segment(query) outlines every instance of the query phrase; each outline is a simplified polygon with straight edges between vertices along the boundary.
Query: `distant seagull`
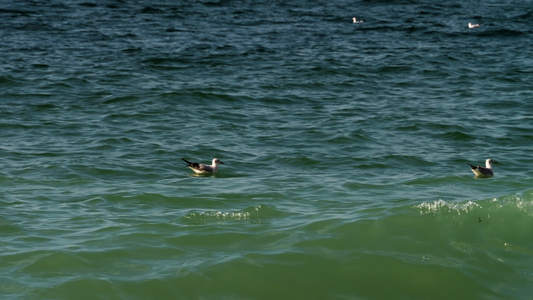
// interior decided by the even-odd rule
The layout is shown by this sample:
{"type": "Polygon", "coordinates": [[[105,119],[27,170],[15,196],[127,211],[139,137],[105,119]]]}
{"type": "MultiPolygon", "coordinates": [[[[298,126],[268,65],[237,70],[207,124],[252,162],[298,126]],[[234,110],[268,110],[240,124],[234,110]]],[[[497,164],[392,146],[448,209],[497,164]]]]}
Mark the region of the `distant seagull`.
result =
{"type": "Polygon", "coordinates": [[[492,168],[492,164],[497,162],[489,158],[485,161],[486,166],[484,167],[478,166],[474,166],[470,164],[469,164],[473,173],[475,174],[475,177],[480,178],[484,178],[493,177],[494,175],[492,168]]]}
{"type": "Polygon", "coordinates": [[[196,162],[191,162],[186,160],[182,158],[182,160],[186,162],[188,167],[196,173],[216,173],[218,170],[218,165],[220,164],[224,164],[217,158],[213,158],[212,163],[211,165],[201,164],[200,164],[196,162]]]}
{"type": "Polygon", "coordinates": [[[468,28],[473,29],[471,28],[476,28],[480,26],[479,24],[473,24],[469,22],[468,24],[468,28]]]}
{"type": "Polygon", "coordinates": [[[360,20],[359,22],[356,18],[357,17],[353,17],[352,21],[353,19],[353,23],[364,23],[364,20],[360,20]]]}

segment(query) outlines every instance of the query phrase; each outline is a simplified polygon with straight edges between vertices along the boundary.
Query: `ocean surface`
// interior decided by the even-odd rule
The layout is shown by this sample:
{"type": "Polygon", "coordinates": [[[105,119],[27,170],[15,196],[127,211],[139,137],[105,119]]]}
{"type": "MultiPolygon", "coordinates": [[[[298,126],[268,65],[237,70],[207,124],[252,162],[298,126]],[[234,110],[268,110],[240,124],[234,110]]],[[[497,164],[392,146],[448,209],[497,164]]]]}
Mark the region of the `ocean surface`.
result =
{"type": "Polygon", "coordinates": [[[0,9],[0,299],[533,299],[533,0],[440,0],[313,0],[79,1],[1,0],[0,9]],[[209,164],[214,156],[224,162],[218,174],[195,175],[180,158],[209,164]],[[494,178],[475,179],[467,163],[481,166],[488,157],[497,161],[494,178]],[[469,30],[468,22],[481,25],[469,30]],[[352,23],[353,16],[365,23],[352,23]]]}

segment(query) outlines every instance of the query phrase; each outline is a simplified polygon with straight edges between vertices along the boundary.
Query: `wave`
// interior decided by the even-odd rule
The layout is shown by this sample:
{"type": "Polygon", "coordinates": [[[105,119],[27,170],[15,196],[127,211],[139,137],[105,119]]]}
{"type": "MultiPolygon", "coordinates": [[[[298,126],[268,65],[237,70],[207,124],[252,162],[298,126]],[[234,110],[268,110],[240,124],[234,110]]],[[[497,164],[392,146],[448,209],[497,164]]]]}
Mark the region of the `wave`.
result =
{"type": "Polygon", "coordinates": [[[494,29],[496,30],[491,30],[481,31],[477,34],[478,36],[487,37],[501,37],[510,38],[520,36],[528,33],[526,32],[517,30],[507,29],[494,29]]]}
{"type": "Polygon", "coordinates": [[[182,222],[189,225],[199,225],[213,223],[247,221],[260,223],[262,220],[274,218],[282,213],[265,205],[260,204],[256,206],[246,208],[242,210],[228,211],[223,211],[217,210],[209,211],[193,212],[186,215],[181,218],[182,222]]]}
{"type": "Polygon", "coordinates": [[[508,226],[514,223],[526,220],[530,221],[533,217],[533,190],[529,190],[521,195],[515,194],[508,195],[498,198],[487,199],[476,201],[470,200],[463,202],[446,201],[441,199],[431,202],[424,202],[415,206],[422,215],[446,216],[459,217],[464,221],[468,219],[471,221],[472,217],[480,223],[485,221],[489,221],[500,224],[504,223],[508,226]]]}

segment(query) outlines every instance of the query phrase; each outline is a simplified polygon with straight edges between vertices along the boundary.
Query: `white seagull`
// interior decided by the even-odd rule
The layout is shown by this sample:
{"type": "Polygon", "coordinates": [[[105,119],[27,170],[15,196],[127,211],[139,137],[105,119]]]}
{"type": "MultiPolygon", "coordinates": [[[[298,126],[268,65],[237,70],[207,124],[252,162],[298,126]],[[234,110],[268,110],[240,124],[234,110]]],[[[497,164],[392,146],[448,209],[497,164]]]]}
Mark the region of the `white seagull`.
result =
{"type": "Polygon", "coordinates": [[[473,29],[471,28],[476,28],[480,26],[479,24],[473,24],[469,22],[468,24],[468,28],[473,29]]]}
{"type": "Polygon", "coordinates": [[[364,23],[364,20],[362,20],[358,21],[355,16],[354,18],[353,16],[352,21],[353,19],[353,23],[364,23]]]}
{"type": "Polygon", "coordinates": [[[488,158],[485,163],[485,167],[478,166],[474,166],[470,164],[469,164],[473,173],[475,174],[475,177],[480,178],[484,178],[493,177],[494,175],[492,168],[492,164],[497,162],[489,158],[488,158]]]}
{"type": "Polygon", "coordinates": [[[192,162],[188,161],[183,158],[181,159],[186,162],[188,167],[196,173],[216,173],[218,170],[218,166],[219,164],[223,164],[224,163],[217,158],[213,158],[212,163],[211,165],[201,164],[200,164],[196,162],[192,162]]]}

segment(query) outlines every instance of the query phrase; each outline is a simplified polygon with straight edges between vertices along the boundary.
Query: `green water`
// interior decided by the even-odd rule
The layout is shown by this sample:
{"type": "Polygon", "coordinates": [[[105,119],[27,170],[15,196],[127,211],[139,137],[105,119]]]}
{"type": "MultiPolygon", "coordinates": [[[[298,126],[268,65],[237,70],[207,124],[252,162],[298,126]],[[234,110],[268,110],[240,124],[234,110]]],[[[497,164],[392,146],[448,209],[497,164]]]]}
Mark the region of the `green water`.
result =
{"type": "Polygon", "coordinates": [[[531,145],[533,141],[531,31],[533,19],[531,1],[479,2],[377,1],[281,2],[247,1],[199,1],[188,3],[95,1],[29,2],[4,3],[0,9],[2,28],[0,86],[0,299],[530,299],[533,281],[532,238],[533,202],[531,145]],[[196,176],[180,159],[209,163],[214,156],[223,160],[219,173],[196,176]],[[468,164],[481,165],[489,157],[498,161],[491,179],[475,179],[468,164]],[[480,28],[468,29],[468,22],[480,23],[480,28]],[[354,15],[365,23],[350,23],[354,15]]]}

